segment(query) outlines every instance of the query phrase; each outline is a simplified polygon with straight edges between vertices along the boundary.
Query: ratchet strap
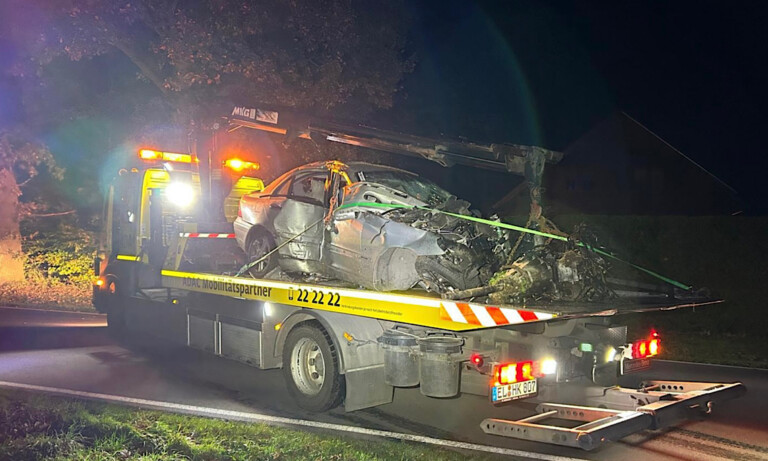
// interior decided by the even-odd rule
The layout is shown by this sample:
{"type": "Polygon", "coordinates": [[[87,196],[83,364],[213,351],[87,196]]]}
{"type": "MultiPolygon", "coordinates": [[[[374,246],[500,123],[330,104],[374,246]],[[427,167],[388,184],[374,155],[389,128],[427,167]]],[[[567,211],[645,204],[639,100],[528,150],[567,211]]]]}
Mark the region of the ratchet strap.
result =
{"type": "Polygon", "coordinates": [[[609,252],[582,242],[573,240],[566,237],[510,224],[446,211],[428,207],[396,204],[391,204],[371,202],[355,202],[339,206],[339,210],[346,208],[355,207],[383,208],[390,209],[416,209],[430,212],[434,212],[457,218],[475,222],[487,225],[563,241],[572,241],[578,246],[586,248],[598,254],[628,265],[633,268],[683,290],[690,290],[692,287],[622,259],[609,252]]]}

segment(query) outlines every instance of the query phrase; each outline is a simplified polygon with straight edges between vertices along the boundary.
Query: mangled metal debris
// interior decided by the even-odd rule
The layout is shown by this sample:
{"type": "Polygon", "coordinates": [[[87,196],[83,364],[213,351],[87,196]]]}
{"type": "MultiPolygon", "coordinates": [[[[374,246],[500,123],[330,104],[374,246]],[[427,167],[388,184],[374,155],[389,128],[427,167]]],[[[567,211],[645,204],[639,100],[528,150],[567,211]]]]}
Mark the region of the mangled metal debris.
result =
{"type": "Polygon", "coordinates": [[[515,261],[511,266],[500,271],[488,282],[493,291],[489,293],[489,302],[501,304],[513,304],[544,300],[549,301],[601,301],[614,296],[605,279],[607,266],[604,260],[585,248],[557,248],[566,246],[559,242],[553,242],[548,245],[536,248],[526,253],[515,261]]]}
{"type": "Polygon", "coordinates": [[[521,240],[512,246],[511,231],[497,220],[482,220],[469,203],[454,196],[432,183],[406,171],[359,162],[346,165],[339,161],[305,165],[286,173],[260,192],[244,196],[235,226],[238,242],[253,263],[249,270],[254,277],[279,277],[335,279],[365,288],[386,291],[408,290],[417,286],[453,299],[487,297],[489,302],[504,304],[538,301],[590,301],[606,299],[613,295],[605,282],[607,265],[602,258],[585,247],[571,241],[536,239],[536,246],[509,262],[521,240]]]}

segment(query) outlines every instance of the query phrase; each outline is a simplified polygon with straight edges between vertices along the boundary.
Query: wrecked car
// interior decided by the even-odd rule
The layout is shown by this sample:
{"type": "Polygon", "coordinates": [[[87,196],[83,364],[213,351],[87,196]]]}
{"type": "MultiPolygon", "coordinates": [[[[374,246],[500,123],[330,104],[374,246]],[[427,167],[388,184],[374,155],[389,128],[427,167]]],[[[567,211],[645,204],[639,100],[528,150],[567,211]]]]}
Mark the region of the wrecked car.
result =
{"type": "Polygon", "coordinates": [[[286,274],[334,279],[371,289],[383,291],[405,290],[418,286],[427,290],[441,293],[478,287],[489,280],[507,256],[508,231],[450,216],[440,211],[463,215],[473,215],[468,202],[459,199],[430,181],[411,172],[370,163],[329,161],[309,164],[293,169],[276,179],[262,191],[243,196],[234,226],[237,242],[247,255],[249,273],[256,278],[273,278],[277,271],[286,274]]]}

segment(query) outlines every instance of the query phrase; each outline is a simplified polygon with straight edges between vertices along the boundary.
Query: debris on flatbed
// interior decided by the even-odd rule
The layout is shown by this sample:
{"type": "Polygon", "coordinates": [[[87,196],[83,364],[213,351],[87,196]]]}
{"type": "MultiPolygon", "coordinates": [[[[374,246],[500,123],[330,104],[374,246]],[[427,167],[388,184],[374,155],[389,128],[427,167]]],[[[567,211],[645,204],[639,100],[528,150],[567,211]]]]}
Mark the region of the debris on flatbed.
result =
{"type": "Polygon", "coordinates": [[[605,281],[608,264],[600,257],[584,248],[578,248],[563,242],[552,242],[547,245],[537,247],[525,253],[510,266],[496,273],[488,283],[493,290],[489,295],[489,299],[492,303],[503,304],[516,304],[542,300],[557,301],[601,301],[615,296],[605,281]]]}

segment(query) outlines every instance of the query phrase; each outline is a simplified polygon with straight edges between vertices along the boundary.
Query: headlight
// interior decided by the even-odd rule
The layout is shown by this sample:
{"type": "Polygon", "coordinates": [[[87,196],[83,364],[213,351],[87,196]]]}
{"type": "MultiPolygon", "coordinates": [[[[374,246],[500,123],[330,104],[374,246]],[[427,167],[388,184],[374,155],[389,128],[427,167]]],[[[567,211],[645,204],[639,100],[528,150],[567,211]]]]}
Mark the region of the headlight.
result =
{"type": "Polygon", "coordinates": [[[195,200],[195,192],[193,188],[190,184],[182,182],[176,182],[168,185],[165,190],[165,196],[168,202],[181,208],[188,208],[195,200]]]}

